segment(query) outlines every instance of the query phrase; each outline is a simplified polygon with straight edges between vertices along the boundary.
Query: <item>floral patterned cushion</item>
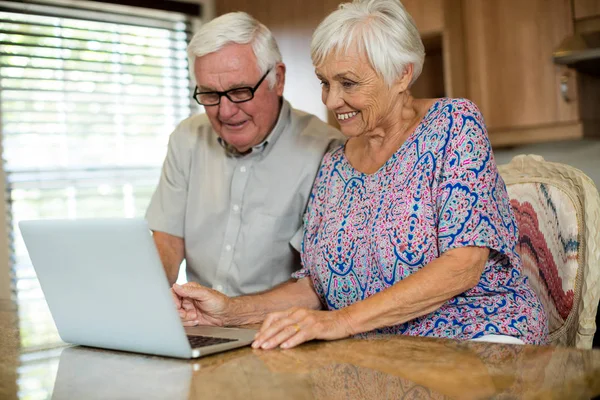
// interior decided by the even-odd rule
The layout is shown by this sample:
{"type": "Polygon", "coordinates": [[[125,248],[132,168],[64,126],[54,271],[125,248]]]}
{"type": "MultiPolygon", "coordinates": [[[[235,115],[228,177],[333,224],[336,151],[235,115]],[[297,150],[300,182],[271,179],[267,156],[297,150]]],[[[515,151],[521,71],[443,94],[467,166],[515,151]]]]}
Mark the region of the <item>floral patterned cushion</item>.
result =
{"type": "Polygon", "coordinates": [[[524,271],[530,277],[530,283],[542,301],[549,320],[550,340],[555,343],[563,332],[563,327],[573,309],[578,269],[579,246],[576,208],[567,195],[559,188],[541,183],[522,183],[507,186],[519,229],[519,236],[517,250],[522,259],[524,271]]]}
{"type": "Polygon", "coordinates": [[[545,307],[549,322],[550,340],[552,344],[574,346],[585,349],[591,349],[596,328],[596,318],[600,297],[600,195],[592,180],[581,171],[565,164],[548,162],[538,155],[518,155],[508,164],[497,166],[506,184],[519,229],[518,252],[523,261],[524,271],[530,278],[530,282],[545,307]]]}

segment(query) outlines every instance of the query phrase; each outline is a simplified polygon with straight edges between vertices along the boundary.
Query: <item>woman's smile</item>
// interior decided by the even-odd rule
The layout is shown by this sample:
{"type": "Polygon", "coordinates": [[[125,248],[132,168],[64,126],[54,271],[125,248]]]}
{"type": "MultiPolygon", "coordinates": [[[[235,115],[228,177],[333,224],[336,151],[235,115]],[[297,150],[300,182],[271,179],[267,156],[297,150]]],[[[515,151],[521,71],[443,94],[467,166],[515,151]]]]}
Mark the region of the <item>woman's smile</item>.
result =
{"type": "Polygon", "coordinates": [[[346,123],[351,121],[355,119],[355,118],[359,113],[359,111],[351,111],[353,112],[341,113],[336,113],[336,117],[339,123],[346,123]]]}

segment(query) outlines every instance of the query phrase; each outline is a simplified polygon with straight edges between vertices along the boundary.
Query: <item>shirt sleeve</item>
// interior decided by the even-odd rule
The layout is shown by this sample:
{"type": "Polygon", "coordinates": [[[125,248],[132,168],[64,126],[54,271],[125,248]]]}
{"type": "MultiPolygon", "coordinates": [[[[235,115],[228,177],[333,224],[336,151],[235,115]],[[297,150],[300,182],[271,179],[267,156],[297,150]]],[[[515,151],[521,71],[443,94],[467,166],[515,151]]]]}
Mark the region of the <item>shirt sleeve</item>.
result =
{"type": "Polygon", "coordinates": [[[300,252],[301,248],[303,232],[304,231],[303,226],[300,226],[299,228],[291,239],[290,244],[296,251],[300,252]]]}
{"type": "Polygon", "coordinates": [[[184,237],[185,220],[188,186],[189,169],[191,146],[186,139],[190,135],[183,122],[171,135],[169,139],[167,154],[163,164],[161,175],[157,188],[152,197],[146,213],[146,218],[150,230],[164,232],[179,237],[184,237]]]}
{"type": "Polygon", "coordinates": [[[449,137],[443,157],[438,181],[436,202],[438,217],[438,249],[440,254],[454,248],[469,246],[486,247],[508,257],[512,263],[519,261],[515,251],[517,236],[517,229],[505,185],[497,169],[483,119],[477,107],[467,99],[455,102],[446,117],[451,119],[449,131],[449,137]]]}

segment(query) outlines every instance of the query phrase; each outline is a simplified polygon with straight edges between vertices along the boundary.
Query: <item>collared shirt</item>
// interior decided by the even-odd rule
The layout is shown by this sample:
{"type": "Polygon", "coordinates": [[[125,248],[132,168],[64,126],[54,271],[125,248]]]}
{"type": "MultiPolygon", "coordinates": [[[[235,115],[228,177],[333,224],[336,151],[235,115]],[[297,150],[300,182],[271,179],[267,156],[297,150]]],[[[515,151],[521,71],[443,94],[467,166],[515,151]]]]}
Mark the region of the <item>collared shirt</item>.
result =
{"type": "Polygon", "coordinates": [[[161,177],[146,214],[150,229],[184,238],[188,280],[197,282],[230,295],[240,295],[265,290],[289,279],[291,274],[300,267],[299,258],[294,249],[299,249],[302,235],[302,218],[317,170],[325,151],[341,142],[340,133],[314,116],[292,109],[287,101],[283,101],[278,121],[266,140],[243,155],[233,151],[214,131],[206,115],[199,114],[182,121],[171,135],[161,177]]]}

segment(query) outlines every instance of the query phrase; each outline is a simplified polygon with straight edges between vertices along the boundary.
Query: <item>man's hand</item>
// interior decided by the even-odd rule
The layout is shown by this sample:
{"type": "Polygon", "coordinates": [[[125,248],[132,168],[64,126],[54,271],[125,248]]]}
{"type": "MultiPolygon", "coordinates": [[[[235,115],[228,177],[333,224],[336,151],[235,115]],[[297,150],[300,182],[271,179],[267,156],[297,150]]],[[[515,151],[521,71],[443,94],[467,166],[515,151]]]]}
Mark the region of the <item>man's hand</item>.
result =
{"type": "Polygon", "coordinates": [[[290,348],[310,340],[317,339],[332,340],[344,338],[353,334],[351,323],[347,310],[342,309],[334,311],[319,311],[302,308],[292,308],[282,312],[270,313],[265,320],[252,345],[253,348],[271,349],[278,346],[282,348],[290,348]]]}
{"type": "Polygon", "coordinates": [[[217,326],[225,326],[225,319],[229,302],[229,297],[219,292],[193,282],[180,285],[174,284],[172,287],[172,294],[180,316],[184,326],[208,325],[217,326]]]}

